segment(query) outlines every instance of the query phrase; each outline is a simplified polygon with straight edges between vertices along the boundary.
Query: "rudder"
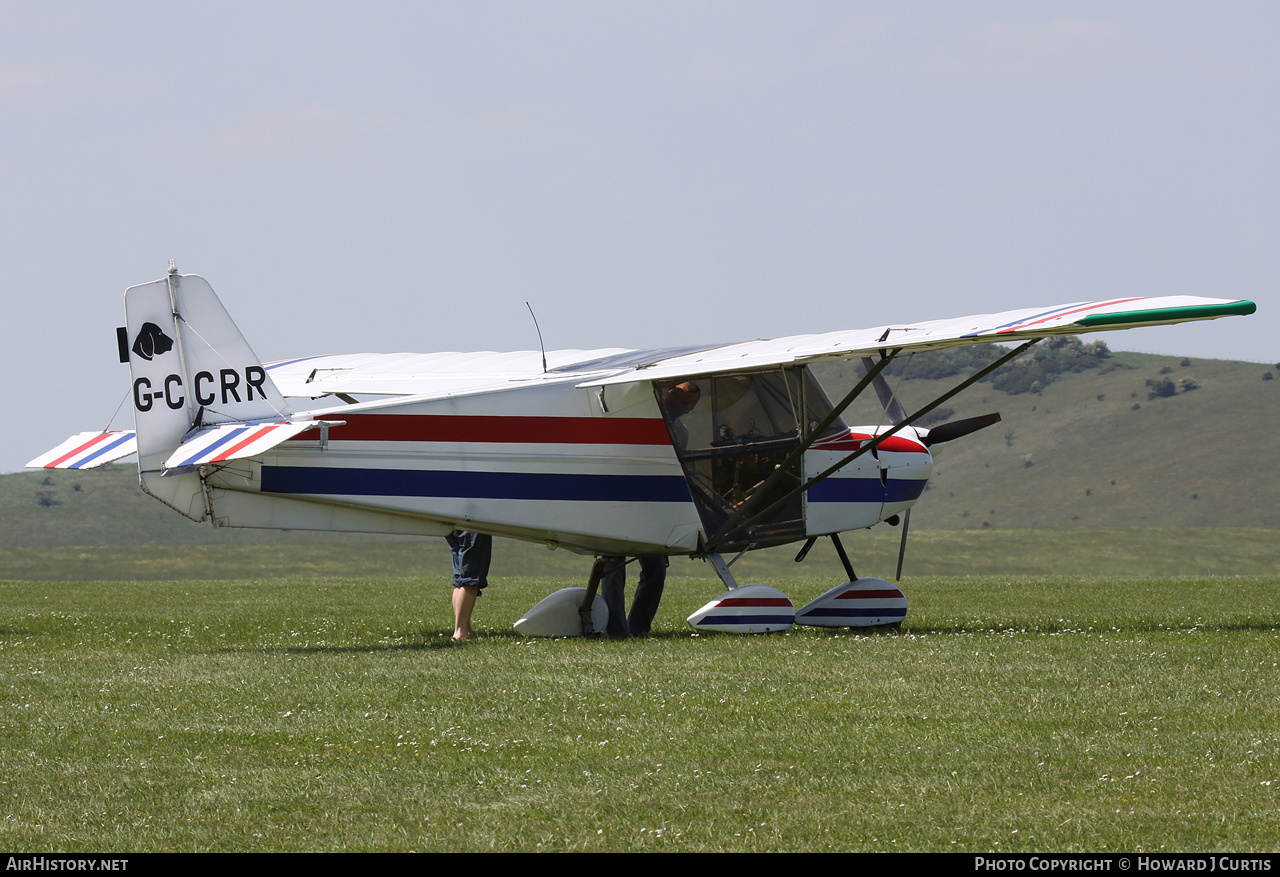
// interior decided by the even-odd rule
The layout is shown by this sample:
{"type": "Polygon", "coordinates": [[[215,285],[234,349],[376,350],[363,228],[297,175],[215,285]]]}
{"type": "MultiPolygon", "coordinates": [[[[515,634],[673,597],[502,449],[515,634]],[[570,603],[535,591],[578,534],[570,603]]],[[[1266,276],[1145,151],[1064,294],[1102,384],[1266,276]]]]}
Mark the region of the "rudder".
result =
{"type": "Polygon", "coordinates": [[[288,419],[289,407],[206,280],[197,275],[179,275],[173,267],[164,279],[128,288],[125,293],[126,329],[141,484],[144,491],[193,520],[204,521],[209,513],[198,473],[163,476],[165,461],[194,427],[222,423],[288,419]]]}

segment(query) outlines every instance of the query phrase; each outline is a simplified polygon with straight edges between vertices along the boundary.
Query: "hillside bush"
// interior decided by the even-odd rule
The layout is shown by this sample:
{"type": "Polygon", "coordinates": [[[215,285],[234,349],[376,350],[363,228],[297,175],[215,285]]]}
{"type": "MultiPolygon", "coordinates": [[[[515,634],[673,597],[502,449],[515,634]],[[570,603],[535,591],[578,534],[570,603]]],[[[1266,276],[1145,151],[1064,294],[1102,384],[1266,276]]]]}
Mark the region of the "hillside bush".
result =
{"type": "Polygon", "coordinates": [[[1019,358],[994,374],[990,379],[994,388],[1010,394],[1039,391],[1063,374],[1080,372],[1099,367],[1111,354],[1105,343],[1099,340],[1085,345],[1077,336],[1061,336],[1048,339],[1032,350],[1030,355],[1019,358]]]}
{"type": "Polygon", "coordinates": [[[1147,379],[1146,385],[1149,389],[1148,398],[1151,399],[1174,396],[1177,391],[1177,387],[1173,380],[1168,378],[1161,379],[1147,379]]]}
{"type": "MultiPolygon", "coordinates": [[[[1062,374],[1082,372],[1099,366],[1112,355],[1104,341],[1097,341],[1086,344],[1076,336],[1058,336],[1043,341],[1028,354],[1020,357],[986,378],[997,389],[1010,394],[1038,392],[1062,374]]],[[[898,376],[906,372],[909,378],[934,380],[969,374],[989,365],[1008,352],[1007,348],[995,345],[979,345],[921,352],[898,359],[885,368],[885,376],[898,376]]]]}

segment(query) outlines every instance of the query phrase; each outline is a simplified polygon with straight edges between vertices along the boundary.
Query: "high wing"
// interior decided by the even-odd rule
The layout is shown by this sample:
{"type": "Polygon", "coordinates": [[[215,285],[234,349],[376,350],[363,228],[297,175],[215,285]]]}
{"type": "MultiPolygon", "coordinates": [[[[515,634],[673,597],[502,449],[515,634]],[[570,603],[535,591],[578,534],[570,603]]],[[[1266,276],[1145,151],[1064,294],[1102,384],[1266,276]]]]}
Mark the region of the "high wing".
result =
{"type": "Polygon", "coordinates": [[[548,351],[545,372],[540,351],[412,354],[361,354],[311,357],[268,364],[266,368],[284,396],[317,398],[328,395],[419,396],[429,398],[469,394],[537,381],[578,381],[578,386],[591,387],[831,360],[854,359],[888,350],[917,351],[1202,320],[1254,313],[1254,302],[1186,296],[1109,299],[940,320],[710,346],[640,350],[609,349],[548,351]]]}
{"type": "Polygon", "coordinates": [[[438,397],[479,392],[539,380],[560,382],[591,375],[605,375],[647,367],[670,358],[718,348],[718,344],[693,347],[678,347],[637,350],[617,348],[548,351],[545,372],[541,351],[356,354],[316,356],[270,363],[264,366],[284,396],[317,398],[328,395],[412,396],[438,397]]]}
{"type": "Polygon", "coordinates": [[[888,350],[911,352],[960,346],[1030,340],[1044,337],[1184,322],[1255,313],[1256,305],[1250,301],[1235,301],[1188,296],[1166,296],[1071,303],[1047,308],[1034,308],[942,320],[747,342],[687,355],[671,357],[644,368],[643,375],[622,374],[587,382],[584,386],[602,386],[629,382],[637,379],[658,380],[697,374],[711,374],[773,366],[857,358],[888,350]]]}

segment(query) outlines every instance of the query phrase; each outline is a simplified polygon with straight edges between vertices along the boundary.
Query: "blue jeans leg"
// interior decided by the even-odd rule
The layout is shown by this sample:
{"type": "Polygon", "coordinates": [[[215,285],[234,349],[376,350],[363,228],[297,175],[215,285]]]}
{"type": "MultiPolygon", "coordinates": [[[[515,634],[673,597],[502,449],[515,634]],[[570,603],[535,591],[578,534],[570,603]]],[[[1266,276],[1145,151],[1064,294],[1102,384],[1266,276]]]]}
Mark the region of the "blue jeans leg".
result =
{"type": "Polygon", "coordinates": [[[604,557],[605,569],[601,584],[601,592],[609,611],[609,616],[606,631],[611,638],[629,635],[629,631],[625,605],[625,586],[626,574],[625,557],[604,557]]]}
{"type": "Polygon", "coordinates": [[[669,560],[666,556],[648,555],[639,557],[640,577],[634,596],[628,623],[630,634],[637,636],[645,636],[649,633],[663,593],[669,560]]]}

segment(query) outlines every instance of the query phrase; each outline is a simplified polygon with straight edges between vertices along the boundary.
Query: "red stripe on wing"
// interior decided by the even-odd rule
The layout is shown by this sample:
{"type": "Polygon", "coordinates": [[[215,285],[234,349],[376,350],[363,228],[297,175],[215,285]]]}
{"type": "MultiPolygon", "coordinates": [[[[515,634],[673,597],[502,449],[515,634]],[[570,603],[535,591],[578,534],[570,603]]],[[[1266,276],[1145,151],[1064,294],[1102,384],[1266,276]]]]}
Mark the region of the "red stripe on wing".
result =
{"type": "Polygon", "coordinates": [[[1143,297],[1133,297],[1103,302],[1095,303],[1073,310],[1055,313],[1040,319],[1021,324],[1009,328],[997,330],[997,334],[1011,334],[1048,321],[1057,319],[1061,317],[1110,306],[1139,300],[1143,297]]]}

